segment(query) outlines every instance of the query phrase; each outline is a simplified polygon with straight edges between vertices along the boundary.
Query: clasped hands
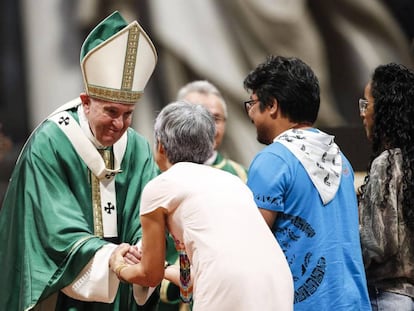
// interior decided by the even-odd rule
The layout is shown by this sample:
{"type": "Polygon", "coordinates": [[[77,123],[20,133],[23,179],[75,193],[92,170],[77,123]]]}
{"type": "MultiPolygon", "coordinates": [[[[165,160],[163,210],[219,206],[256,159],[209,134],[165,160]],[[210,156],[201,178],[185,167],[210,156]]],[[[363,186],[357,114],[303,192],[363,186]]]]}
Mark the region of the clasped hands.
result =
{"type": "Polygon", "coordinates": [[[119,280],[127,282],[127,278],[121,277],[121,271],[130,266],[136,264],[140,262],[142,257],[142,252],[137,246],[133,246],[127,243],[122,243],[114,250],[110,258],[109,262],[109,266],[112,271],[116,274],[119,280]]]}
{"type": "MultiPolygon", "coordinates": [[[[115,273],[120,281],[131,283],[131,281],[134,277],[134,271],[126,271],[121,277],[121,272],[130,267],[140,262],[142,258],[142,253],[141,249],[137,246],[132,246],[127,243],[122,243],[114,250],[110,258],[109,262],[109,266],[111,270],[115,273]]],[[[180,282],[180,277],[179,266],[175,265],[165,266],[165,273],[164,278],[170,281],[179,286],[180,282]]]]}

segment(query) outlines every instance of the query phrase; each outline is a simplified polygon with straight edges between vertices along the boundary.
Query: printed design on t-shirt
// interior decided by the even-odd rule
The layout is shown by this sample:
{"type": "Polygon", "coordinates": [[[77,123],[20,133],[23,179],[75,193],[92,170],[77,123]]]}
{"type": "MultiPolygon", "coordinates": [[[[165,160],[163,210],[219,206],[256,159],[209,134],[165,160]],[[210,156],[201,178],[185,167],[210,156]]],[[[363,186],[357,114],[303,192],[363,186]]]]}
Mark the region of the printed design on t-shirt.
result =
{"type": "Polygon", "coordinates": [[[300,217],[279,213],[276,223],[285,222],[288,224],[283,226],[276,225],[277,228],[275,234],[278,241],[282,249],[291,268],[292,273],[295,286],[294,302],[297,303],[305,300],[316,292],[324,279],[326,267],[326,259],[322,256],[317,258],[314,250],[306,251],[302,251],[294,244],[303,239],[311,239],[315,237],[316,233],[315,229],[304,219],[300,217]]]}
{"type": "Polygon", "coordinates": [[[273,207],[277,207],[283,205],[283,199],[280,197],[272,197],[267,195],[257,194],[256,193],[255,198],[256,200],[264,203],[272,205],[273,207]]]}
{"type": "Polygon", "coordinates": [[[316,292],[316,291],[322,282],[325,274],[326,263],[326,259],[324,257],[320,257],[317,262],[316,266],[311,271],[310,275],[302,285],[295,289],[294,299],[294,303],[300,302],[306,299],[316,292]]]}

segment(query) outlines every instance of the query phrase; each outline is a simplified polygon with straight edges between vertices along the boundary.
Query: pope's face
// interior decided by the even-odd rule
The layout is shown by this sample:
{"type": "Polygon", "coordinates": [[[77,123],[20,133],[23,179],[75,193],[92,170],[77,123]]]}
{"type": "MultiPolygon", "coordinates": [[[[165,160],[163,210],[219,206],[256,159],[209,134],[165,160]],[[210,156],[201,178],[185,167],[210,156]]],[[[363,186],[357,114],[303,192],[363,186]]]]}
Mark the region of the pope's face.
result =
{"type": "Polygon", "coordinates": [[[96,140],[104,146],[111,146],[119,140],[131,124],[132,120],[132,114],[136,106],[132,104],[125,104],[106,101],[92,98],[86,95],[81,96],[84,111],[89,123],[90,128],[96,140]]]}

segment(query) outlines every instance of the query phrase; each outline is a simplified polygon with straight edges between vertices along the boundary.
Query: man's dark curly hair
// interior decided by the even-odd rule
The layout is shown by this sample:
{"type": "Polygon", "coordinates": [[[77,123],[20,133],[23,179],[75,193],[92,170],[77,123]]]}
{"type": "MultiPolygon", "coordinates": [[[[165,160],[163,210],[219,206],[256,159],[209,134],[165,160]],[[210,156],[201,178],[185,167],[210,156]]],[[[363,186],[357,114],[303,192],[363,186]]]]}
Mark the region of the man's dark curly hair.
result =
{"type": "Polygon", "coordinates": [[[277,100],[283,116],[287,117],[290,121],[299,123],[304,122],[313,124],[316,120],[318,114],[320,102],[320,96],[319,81],[310,67],[301,60],[297,58],[288,58],[280,56],[269,56],[264,63],[260,64],[258,67],[248,74],[244,81],[244,86],[246,90],[250,90],[256,94],[260,102],[260,110],[263,111],[265,107],[271,105],[273,99],[277,100]]]}
{"type": "MultiPolygon", "coordinates": [[[[372,152],[369,166],[371,166],[373,160],[383,151],[395,148],[400,148],[403,160],[402,167],[403,174],[402,179],[403,199],[402,203],[404,220],[409,228],[414,231],[414,71],[400,64],[390,63],[391,64],[381,65],[376,68],[373,74],[371,82],[371,92],[374,99],[374,119],[372,133],[372,152]]],[[[389,184],[392,175],[391,171],[393,165],[391,152],[388,152],[388,165],[386,170],[387,174],[385,199],[389,194],[389,184]]],[[[364,186],[369,180],[369,174],[365,179],[364,186]]]]}

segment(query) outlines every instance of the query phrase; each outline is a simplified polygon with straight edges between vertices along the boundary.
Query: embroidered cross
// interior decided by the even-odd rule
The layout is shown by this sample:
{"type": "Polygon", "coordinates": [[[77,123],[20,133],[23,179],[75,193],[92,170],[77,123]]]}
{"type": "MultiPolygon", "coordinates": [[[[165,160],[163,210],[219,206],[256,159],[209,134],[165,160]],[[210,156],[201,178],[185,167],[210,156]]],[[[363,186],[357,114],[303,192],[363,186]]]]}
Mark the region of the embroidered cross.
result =
{"type": "Polygon", "coordinates": [[[65,126],[69,124],[69,117],[62,117],[64,116],[60,117],[59,121],[57,122],[61,125],[63,122],[65,126]]]}
{"type": "Polygon", "coordinates": [[[115,210],[115,206],[110,203],[112,202],[108,202],[107,204],[108,205],[104,207],[105,212],[108,212],[106,213],[111,214],[111,210],[115,210]]]}

